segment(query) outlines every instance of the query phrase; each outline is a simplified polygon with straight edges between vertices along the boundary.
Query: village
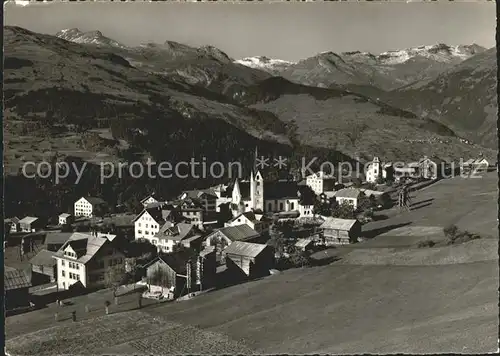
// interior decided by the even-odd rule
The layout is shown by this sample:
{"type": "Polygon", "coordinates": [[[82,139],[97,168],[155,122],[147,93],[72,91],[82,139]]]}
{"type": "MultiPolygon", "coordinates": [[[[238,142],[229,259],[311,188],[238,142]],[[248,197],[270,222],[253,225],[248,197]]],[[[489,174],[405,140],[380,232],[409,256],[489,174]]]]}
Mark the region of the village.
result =
{"type": "MultiPolygon", "coordinates": [[[[54,303],[63,305],[65,299],[110,287],[116,296],[130,293],[139,295],[139,305],[143,298],[160,302],[191,298],[208,291],[278,273],[284,269],[302,267],[313,264],[312,254],[324,250],[362,242],[369,238],[363,231],[362,225],[377,218],[376,211],[396,206],[400,209],[409,209],[411,202],[411,190],[419,189],[442,179],[448,166],[426,158],[402,167],[394,167],[375,158],[368,165],[363,179],[353,179],[340,183],[335,173],[318,171],[299,180],[284,180],[266,181],[259,170],[252,170],[249,179],[238,180],[199,190],[187,190],[172,200],[165,200],[153,193],[142,200],[142,211],[110,215],[106,200],[96,197],[80,197],[69,212],[61,212],[54,227],[34,216],[12,217],[5,220],[5,282],[7,315],[26,312],[54,303]]],[[[462,175],[489,170],[488,161],[483,157],[466,161],[460,168],[462,175]]]]}

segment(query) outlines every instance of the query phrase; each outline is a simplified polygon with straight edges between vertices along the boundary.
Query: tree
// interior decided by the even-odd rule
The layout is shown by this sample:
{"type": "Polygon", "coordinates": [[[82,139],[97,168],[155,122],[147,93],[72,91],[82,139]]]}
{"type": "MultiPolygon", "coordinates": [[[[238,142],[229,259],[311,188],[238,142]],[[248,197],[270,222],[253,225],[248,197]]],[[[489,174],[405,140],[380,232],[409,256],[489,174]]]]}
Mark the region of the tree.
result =
{"type": "Polygon", "coordinates": [[[271,234],[270,238],[267,243],[270,246],[272,246],[275,252],[278,256],[282,256],[286,251],[286,242],[282,233],[271,234]]]}
{"type": "Polygon", "coordinates": [[[448,240],[453,243],[458,236],[458,227],[455,225],[447,225],[443,230],[444,233],[448,240]]]}
{"type": "Polygon", "coordinates": [[[291,253],[290,256],[290,260],[293,265],[297,267],[302,267],[306,266],[310,264],[310,260],[309,255],[305,252],[297,248],[293,248],[291,253]]]}
{"type": "Polygon", "coordinates": [[[353,205],[347,202],[343,202],[340,204],[338,204],[333,208],[331,216],[336,218],[347,219],[354,219],[355,215],[353,205]]]}
{"type": "Polygon", "coordinates": [[[314,205],[313,209],[313,213],[316,215],[330,216],[332,213],[332,205],[328,203],[319,201],[317,201],[314,205]]]}
{"type": "Polygon", "coordinates": [[[111,266],[106,270],[105,275],[105,284],[107,288],[112,288],[114,297],[117,297],[116,293],[119,287],[125,283],[126,274],[124,266],[120,263],[119,265],[111,266]]]}

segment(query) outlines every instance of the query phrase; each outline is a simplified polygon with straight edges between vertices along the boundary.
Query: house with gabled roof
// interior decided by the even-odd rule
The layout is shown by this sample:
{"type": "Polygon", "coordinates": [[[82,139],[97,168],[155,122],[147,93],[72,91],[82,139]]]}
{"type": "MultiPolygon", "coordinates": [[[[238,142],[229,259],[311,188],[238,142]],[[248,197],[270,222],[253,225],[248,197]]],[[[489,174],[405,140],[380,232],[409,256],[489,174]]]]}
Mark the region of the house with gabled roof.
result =
{"type": "Polygon", "coordinates": [[[215,246],[218,256],[221,257],[225,248],[235,241],[243,241],[250,242],[258,240],[260,236],[260,234],[249,226],[245,224],[234,226],[229,226],[215,230],[205,237],[204,238],[204,246],[215,246]]]}
{"type": "Polygon", "coordinates": [[[225,257],[228,274],[235,276],[240,275],[245,278],[256,278],[269,275],[269,270],[274,267],[274,251],[271,246],[264,244],[259,244],[240,241],[234,241],[225,249],[225,257]]]}
{"type": "Polygon", "coordinates": [[[344,188],[335,192],[334,195],[336,202],[339,204],[347,203],[353,206],[354,211],[355,210],[360,206],[360,202],[365,196],[363,192],[360,189],[356,188],[344,188]]]}
{"type": "Polygon", "coordinates": [[[355,219],[342,219],[329,217],[328,216],[320,227],[322,234],[323,240],[325,245],[337,245],[348,244],[357,241],[357,239],[361,234],[361,224],[355,219]]]}
{"type": "Polygon", "coordinates": [[[25,232],[35,232],[41,229],[45,226],[42,219],[37,217],[29,216],[25,217],[19,221],[20,231],[25,232]]]}
{"type": "Polygon", "coordinates": [[[15,217],[9,218],[4,220],[4,225],[9,229],[5,231],[13,232],[17,232],[21,231],[20,224],[19,225],[20,220],[18,217],[14,216],[15,217]]]}
{"type": "Polygon", "coordinates": [[[143,239],[151,239],[159,232],[161,227],[165,226],[173,226],[176,216],[175,212],[173,210],[167,209],[167,206],[161,203],[151,203],[140,213],[137,216],[134,220],[134,236],[136,240],[143,239]]]}
{"type": "Polygon", "coordinates": [[[159,203],[160,201],[154,193],[150,194],[141,200],[140,202],[145,208],[150,204],[155,203],[159,203]]]}
{"type": "Polygon", "coordinates": [[[102,216],[106,210],[107,204],[103,199],[96,197],[83,197],[79,199],[74,203],[74,216],[77,217],[81,216],[89,218],[95,216],[102,216]]]}
{"type": "Polygon", "coordinates": [[[58,216],[58,224],[61,225],[71,224],[73,221],[73,217],[71,214],[67,213],[63,213],[58,216]]]}
{"type": "Polygon", "coordinates": [[[238,215],[228,222],[225,223],[225,227],[233,226],[237,226],[245,224],[260,234],[269,229],[271,221],[264,216],[266,215],[260,214],[252,211],[248,211],[238,215]]]}
{"type": "Polygon", "coordinates": [[[181,245],[188,248],[200,246],[202,237],[194,225],[180,222],[174,225],[165,224],[154,236],[148,239],[152,244],[156,246],[159,252],[169,253],[174,251],[174,246],[181,245]]]}
{"type": "Polygon", "coordinates": [[[6,310],[10,310],[15,308],[29,305],[30,298],[29,289],[31,287],[31,283],[28,277],[24,271],[7,266],[4,266],[4,304],[6,310]]]}
{"type": "Polygon", "coordinates": [[[201,190],[188,190],[183,192],[179,197],[180,200],[189,199],[198,203],[197,205],[203,208],[207,212],[215,212],[217,205],[217,199],[218,197],[216,192],[211,188],[201,190]]]}
{"type": "Polygon", "coordinates": [[[173,299],[191,292],[209,288],[213,285],[216,273],[215,252],[213,248],[208,248],[198,253],[187,250],[181,250],[166,254],[162,254],[144,266],[146,270],[146,282],[149,286],[150,290],[158,290],[166,299],[173,299]]]}
{"type": "Polygon", "coordinates": [[[101,237],[89,234],[79,233],[77,232],[72,234],[68,241],[52,256],[57,262],[57,283],[59,289],[66,290],[72,285],[79,282],[86,288],[96,288],[105,286],[106,282],[106,272],[113,268],[124,270],[125,256],[117,247],[117,245],[105,237],[101,237]]]}
{"type": "Polygon", "coordinates": [[[57,277],[57,261],[53,257],[56,252],[42,249],[29,261],[31,267],[31,271],[32,279],[33,283],[41,284],[45,283],[54,282],[57,277]]]}
{"type": "Polygon", "coordinates": [[[484,157],[480,157],[475,159],[473,158],[469,159],[466,161],[462,163],[462,167],[461,168],[462,172],[466,173],[481,172],[487,171],[489,166],[489,162],[484,157]]]}

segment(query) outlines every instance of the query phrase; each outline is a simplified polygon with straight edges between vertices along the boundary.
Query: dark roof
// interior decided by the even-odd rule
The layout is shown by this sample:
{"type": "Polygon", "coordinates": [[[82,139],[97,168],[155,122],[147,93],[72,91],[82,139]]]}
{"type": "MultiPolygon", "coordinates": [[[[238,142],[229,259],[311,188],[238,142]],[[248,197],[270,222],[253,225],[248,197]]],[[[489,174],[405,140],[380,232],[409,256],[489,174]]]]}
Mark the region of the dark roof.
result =
{"type": "Polygon", "coordinates": [[[180,250],[180,251],[164,254],[156,258],[144,267],[148,267],[158,261],[161,261],[167,265],[174,270],[177,274],[186,275],[186,270],[187,272],[186,266],[188,262],[193,256],[193,252],[188,250],[180,250]]]}
{"type": "Polygon", "coordinates": [[[219,231],[232,241],[244,240],[259,236],[260,234],[247,225],[244,224],[242,225],[225,227],[215,231],[219,231]]]}
{"type": "Polygon", "coordinates": [[[150,194],[141,200],[139,201],[142,203],[143,203],[150,198],[152,198],[158,201],[161,201],[161,199],[156,196],[155,193],[151,193],[153,194],[150,194]]]}
{"type": "Polygon", "coordinates": [[[160,225],[165,223],[166,219],[170,216],[171,212],[171,211],[163,208],[162,209],[163,205],[158,205],[156,203],[150,204],[132,221],[136,221],[146,212],[160,225]],[[155,205],[151,208],[150,205],[155,205]]]}
{"type": "Polygon", "coordinates": [[[10,267],[4,266],[4,289],[5,291],[31,287],[31,284],[28,279],[26,275],[23,271],[19,270],[10,267]]]}
{"type": "Polygon", "coordinates": [[[68,232],[70,233],[58,232],[51,233],[47,233],[45,240],[45,245],[52,244],[63,244],[68,241],[71,236],[74,233],[68,232]]]}
{"type": "Polygon", "coordinates": [[[264,182],[264,199],[278,199],[293,198],[297,198],[298,196],[299,187],[296,181],[277,181],[273,182],[264,182]]]}
{"type": "Polygon", "coordinates": [[[244,216],[249,220],[252,222],[257,223],[261,221],[259,220],[258,220],[254,212],[252,211],[246,211],[248,212],[244,212],[231,219],[230,222],[234,222],[235,221],[242,216],[244,216]]]}
{"type": "Polygon", "coordinates": [[[250,182],[238,182],[240,192],[242,199],[246,199],[250,198],[250,182]]]}
{"type": "Polygon", "coordinates": [[[201,190],[188,190],[183,192],[180,196],[181,197],[185,194],[186,194],[188,198],[194,199],[198,199],[208,195],[213,197],[216,198],[217,196],[211,187],[207,189],[201,190]]]}
{"type": "Polygon", "coordinates": [[[9,220],[10,223],[18,224],[20,220],[18,217],[15,216],[9,219],[5,219],[7,220],[5,221],[9,220]]]}
{"type": "Polygon", "coordinates": [[[97,197],[85,197],[86,200],[93,205],[98,205],[107,203],[101,198],[97,197]]]}
{"type": "Polygon", "coordinates": [[[52,267],[56,265],[57,261],[53,257],[55,253],[47,250],[43,249],[29,261],[30,264],[39,266],[43,266],[52,267]]]}

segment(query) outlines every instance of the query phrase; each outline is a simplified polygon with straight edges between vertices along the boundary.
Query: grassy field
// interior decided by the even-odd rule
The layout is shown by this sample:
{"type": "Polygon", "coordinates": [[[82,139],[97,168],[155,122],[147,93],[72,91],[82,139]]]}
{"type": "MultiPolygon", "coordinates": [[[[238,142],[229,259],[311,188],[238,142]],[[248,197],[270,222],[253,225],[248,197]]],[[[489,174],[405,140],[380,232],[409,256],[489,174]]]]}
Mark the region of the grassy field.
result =
{"type": "Polygon", "coordinates": [[[480,180],[455,179],[443,181],[416,193],[414,201],[435,199],[420,208],[399,214],[393,213],[389,219],[376,223],[384,226],[370,226],[386,231],[379,236],[354,248],[346,248],[340,261],[321,267],[294,269],[259,280],[208,293],[188,301],[161,304],[153,303],[139,311],[125,306],[113,306],[118,314],[104,317],[102,302],[111,295],[106,291],[75,299],[75,307],[92,302],[98,307],[97,311],[82,315],[87,321],[55,323],[52,308],[6,318],[7,350],[15,354],[52,354],[69,352],[90,353],[168,354],[185,353],[328,353],[332,354],[371,353],[471,353],[496,352],[498,348],[498,242],[495,238],[496,212],[496,186],[495,173],[480,180]],[[439,235],[441,227],[450,223],[481,234],[483,238],[460,245],[419,249],[414,246],[416,239],[423,239],[439,235]],[[406,240],[396,248],[386,247],[398,241],[406,240]],[[110,330],[118,330],[112,338],[110,330]]]}

